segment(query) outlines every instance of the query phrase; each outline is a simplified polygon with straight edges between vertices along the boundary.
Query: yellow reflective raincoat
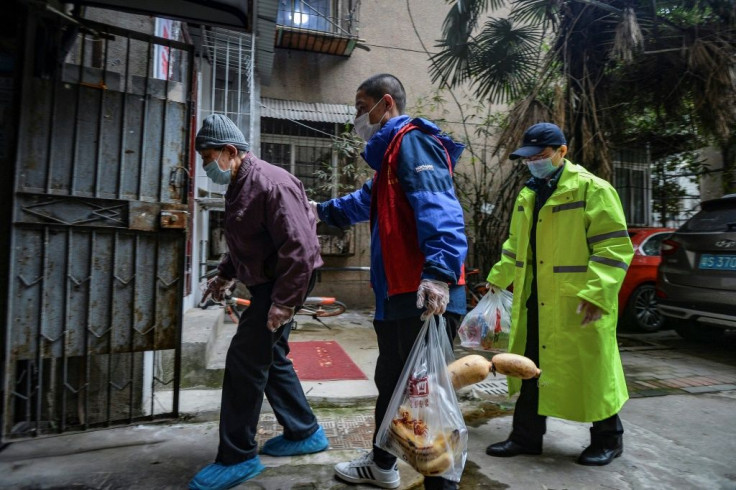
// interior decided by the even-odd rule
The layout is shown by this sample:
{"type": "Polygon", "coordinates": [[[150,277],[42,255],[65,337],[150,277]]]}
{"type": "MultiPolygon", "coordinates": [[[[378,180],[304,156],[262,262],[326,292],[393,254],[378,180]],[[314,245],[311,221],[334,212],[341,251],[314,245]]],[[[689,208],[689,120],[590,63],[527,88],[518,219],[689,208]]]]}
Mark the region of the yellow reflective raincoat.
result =
{"type": "MultiPolygon", "coordinates": [[[[542,373],[539,379],[539,414],[583,422],[599,421],[618,413],[628,397],[624,376],[616,339],[616,328],[618,312],[617,296],[633,253],[621,204],[615,189],[607,182],[595,176],[583,168],[566,160],[557,188],[540,210],[536,229],[537,243],[536,255],[539,319],[539,362],[542,373]],[[583,315],[576,312],[581,300],[586,300],[603,309],[603,316],[597,321],[581,326],[583,315]]],[[[513,282],[514,289],[509,352],[524,354],[527,330],[527,313],[526,302],[530,295],[532,278],[530,232],[535,200],[535,191],[525,187],[518,195],[512,216],[508,240],[503,244],[501,259],[493,267],[487,278],[488,282],[504,288],[513,282]]],[[[508,377],[509,395],[518,392],[522,383],[517,379],[508,377]]]]}

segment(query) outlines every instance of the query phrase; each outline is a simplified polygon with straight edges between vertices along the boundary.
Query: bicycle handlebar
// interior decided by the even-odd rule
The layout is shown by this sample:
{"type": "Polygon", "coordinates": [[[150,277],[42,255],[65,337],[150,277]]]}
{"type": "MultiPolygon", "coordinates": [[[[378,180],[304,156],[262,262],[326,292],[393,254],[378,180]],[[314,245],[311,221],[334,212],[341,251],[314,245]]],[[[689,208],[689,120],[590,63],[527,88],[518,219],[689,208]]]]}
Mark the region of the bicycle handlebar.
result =
{"type": "MultiPolygon", "coordinates": [[[[332,297],[307,297],[304,302],[303,306],[333,305],[337,302],[336,298],[332,297]]],[[[240,298],[232,296],[227,296],[223,303],[230,305],[236,305],[248,307],[251,303],[250,299],[240,298]]]]}

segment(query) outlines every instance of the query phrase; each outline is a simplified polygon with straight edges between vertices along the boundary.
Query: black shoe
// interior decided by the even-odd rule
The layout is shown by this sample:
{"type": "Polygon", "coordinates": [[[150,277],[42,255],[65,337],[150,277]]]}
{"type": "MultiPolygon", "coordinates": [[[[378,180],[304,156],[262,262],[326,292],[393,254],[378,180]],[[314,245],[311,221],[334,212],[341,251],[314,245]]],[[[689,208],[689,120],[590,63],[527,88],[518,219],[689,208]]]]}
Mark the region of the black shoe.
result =
{"type": "Polygon", "coordinates": [[[486,454],[496,457],[511,457],[524,454],[533,455],[538,455],[542,453],[541,449],[531,449],[524,446],[509,439],[501,442],[489,445],[486,450],[486,454]]]}
{"type": "Polygon", "coordinates": [[[585,449],[578,458],[577,463],[582,465],[593,466],[603,466],[612,462],[614,458],[621,456],[623,452],[623,442],[619,435],[617,442],[611,441],[613,443],[606,445],[596,444],[592,444],[585,449]]]}

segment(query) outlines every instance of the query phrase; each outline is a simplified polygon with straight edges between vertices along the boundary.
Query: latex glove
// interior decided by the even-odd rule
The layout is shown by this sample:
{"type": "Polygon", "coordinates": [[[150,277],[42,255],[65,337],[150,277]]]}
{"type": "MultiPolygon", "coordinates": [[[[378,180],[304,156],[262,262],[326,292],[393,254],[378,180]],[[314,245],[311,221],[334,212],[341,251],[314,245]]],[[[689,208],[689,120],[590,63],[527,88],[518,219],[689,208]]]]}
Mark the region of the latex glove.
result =
{"type": "Polygon", "coordinates": [[[585,325],[592,322],[596,321],[602,317],[603,310],[594,304],[584,300],[579,303],[577,310],[578,315],[579,314],[583,313],[584,315],[581,325],[585,325]]]}
{"type": "Polygon", "coordinates": [[[275,332],[277,330],[283,325],[291,321],[294,315],[295,309],[294,307],[280,305],[273,303],[268,311],[267,327],[271,332],[275,332]]]}
{"type": "Polygon", "coordinates": [[[417,300],[416,304],[417,308],[421,308],[426,307],[426,311],[422,314],[421,319],[424,320],[430,315],[442,315],[446,310],[447,305],[449,301],[449,287],[447,283],[430,279],[423,279],[420,283],[417,293],[417,300]]]}
{"type": "Polygon", "coordinates": [[[212,300],[219,303],[223,301],[226,295],[233,286],[236,280],[226,278],[220,275],[217,275],[208,282],[202,298],[203,304],[210,295],[212,300]]]}
{"type": "Polygon", "coordinates": [[[316,201],[310,200],[309,203],[315,216],[316,222],[320,222],[319,214],[317,210],[318,203],[316,201]]]}
{"type": "Polygon", "coordinates": [[[504,290],[504,289],[494,284],[490,283],[486,283],[486,289],[494,293],[495,294],[500,292],[504,290]]]}

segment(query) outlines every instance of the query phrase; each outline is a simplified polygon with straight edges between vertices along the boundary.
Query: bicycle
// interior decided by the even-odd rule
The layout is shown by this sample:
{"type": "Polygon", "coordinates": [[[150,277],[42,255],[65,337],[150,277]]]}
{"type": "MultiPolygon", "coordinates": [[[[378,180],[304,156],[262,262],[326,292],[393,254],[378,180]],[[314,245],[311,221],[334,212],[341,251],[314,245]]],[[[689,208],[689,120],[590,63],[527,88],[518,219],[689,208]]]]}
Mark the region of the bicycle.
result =
{"type": "MultiPolygon", "coordinates": [[[[345,304],[337,300],[333,297],[328,297],[310,296],[305,299],[304,304],[294,314],[310,316],[328,329],[331,329],[320,318],[337,316],[345,312],[347,308],[345,304]]],[[[243,310],[250,305],[250,300],[232,296],[232,291],[235,287],[234,283],[226,294],[224,302],[216,302],[209,298],[204,301],[199,303],[199,308],[206,309],[209,305],[219,304],[223,306],[226,313],[234,323],[238,323],[241,313],[238,309],[243,310]]],[[[206,288],[206,281],[217,275],[218,269],[212,269],[200,277],[200,287],[203,292],[206,288]]],[[[293,320],[292,330],[296,330],[297,326],[297,322],[293,320]]]]}
{"type": "MultiPolygon", "coordinates": [[[[331,330],[331,327],[323,322],[320,318],[339,316],[347,310],[346,305],[332,297],[324,297],[312,296],[306,298],[303,305],[295,312],[295,315],[301,315],[310,316],[326,328],[331,330]]],[[[251,302],[249,299],[235,297],[231,295],[226,295],[223,305],[227,313],[236,325],[242,313],[238,308],[239,306],[243,310],[250,306],[251,302]]],[[[295,319],[292,323],[292,330],[297,330],[297,323],[295,319]]]]}

